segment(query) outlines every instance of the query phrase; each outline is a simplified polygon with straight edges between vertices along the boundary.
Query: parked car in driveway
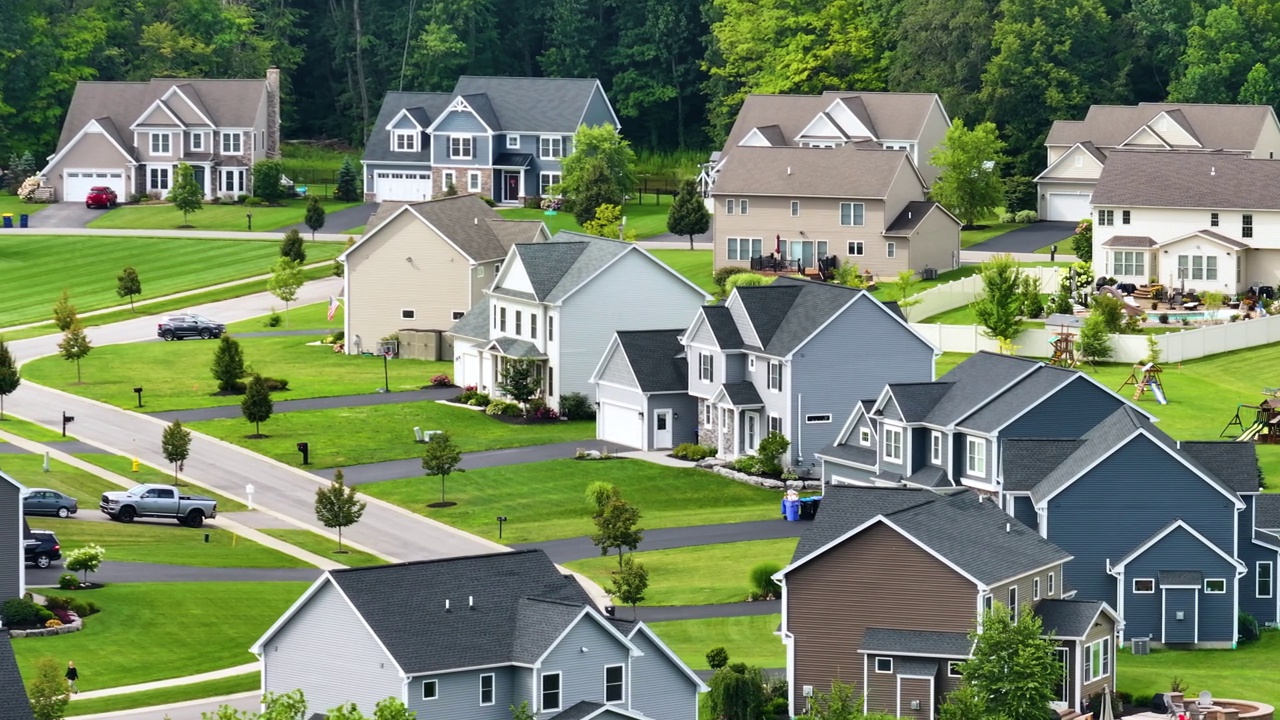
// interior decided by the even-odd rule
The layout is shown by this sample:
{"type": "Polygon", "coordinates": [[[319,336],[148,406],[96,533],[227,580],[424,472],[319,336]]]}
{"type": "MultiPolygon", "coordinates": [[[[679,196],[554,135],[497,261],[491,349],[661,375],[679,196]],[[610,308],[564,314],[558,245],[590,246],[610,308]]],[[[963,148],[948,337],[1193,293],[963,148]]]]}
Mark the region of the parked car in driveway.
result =
{"type": "Polygon", "coordinates": [[[76,499],[54,490],[43,488],[30,488],[22,496],[24,515],[54,515],[61,518],[66,518],[78,512],[78,504],[76,499]]]}
{"type": "Polygon", "coordinates": [[[128,523],[139,517],[170,518],[190,527],[200,528],[206,518],[213,519],[217,514],[216,500],[209,497],[183,494],[175,487],[170,485],[142,484],[125,491],[113,491],[101,494],[100,510],[113,520],[128,523]]]}
{"type": "Polygon", "coordinates": [[[179,340],[190,337],[199,337],[203,339],[216,339],[226,332],[226,325],[196,314],[186,314],[167,317],[164,321],[158,324],[157,335],[165,340],[179,340]]]}
{"type": "Polygon", "coordinates": [[[55,534],[51,531],[31,530],[30,535],[24,542],[25,556],[25,562],[41,568],[46,568],[62,558],[60,546],[55,534]]]}
{"type": "Polygon", "coordinates": [[[91,188],[86,198],[85,203],[87,208],[99,207],[112,208],[118,204],[118,197],[116,191],[110,187],[104,186],[96,186],[91,188]]]}

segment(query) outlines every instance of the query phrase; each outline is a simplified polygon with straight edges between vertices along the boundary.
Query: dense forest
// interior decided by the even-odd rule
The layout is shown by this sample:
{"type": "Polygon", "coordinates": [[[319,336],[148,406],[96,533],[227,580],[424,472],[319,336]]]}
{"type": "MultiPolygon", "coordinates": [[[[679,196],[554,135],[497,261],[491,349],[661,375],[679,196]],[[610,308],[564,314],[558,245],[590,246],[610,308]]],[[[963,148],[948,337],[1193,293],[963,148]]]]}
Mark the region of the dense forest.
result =
{"type": "Polygon", "coordinates": [[[1280,0],[956,0],[0,0],[0,159],[28,149],[40,158],[52,151],[73,86],[80,80],[140,80],[158,76],[259,77],[270,64],[283,68],[285,138],[335,138],[360,146],[387,90],[450,90],[459,74],[593,76],[602,79],[633,143],[651,149],[712,148],[722,139],[746,93],[810,93],[830,89],[937,91],[951,114],[970,122],[994,120],[1007,142],[1012,174],[1035,174],[1043,160],[1038,147],[1053,118],[1078,118],[1090,104],[1161,100],[1276,103],[1280,98],[1280,0]]]}

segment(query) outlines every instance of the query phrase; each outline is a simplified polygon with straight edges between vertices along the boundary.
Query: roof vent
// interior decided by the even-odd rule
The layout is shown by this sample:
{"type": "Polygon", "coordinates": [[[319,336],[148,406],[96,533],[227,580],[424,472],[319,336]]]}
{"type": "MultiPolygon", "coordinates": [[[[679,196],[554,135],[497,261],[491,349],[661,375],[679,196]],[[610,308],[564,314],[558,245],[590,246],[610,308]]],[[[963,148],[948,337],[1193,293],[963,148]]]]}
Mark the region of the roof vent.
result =
{"type": "Polygon", "coordinates": [[[1010,533],[1011,531],[1011,523],[1007,522],[1006,523],[1006,533],[1010,533]]]}
{"type": "Polygon", "coordinates": [[[445,599],[445,612],[450,612],[450,601],[449,599],[445,599]]]}
{"type": "Polygon", "coordinates": [[[977,495],[978,503],[980,504],[984,502],[984,496],[980,491],[977,495]]]}
{"type": "Polygon", "coordinates": [[[789,177],[792,173],[792,168],[789,166],[788,166],[787,170],[787,174],[789,177]]]}
{"type": "Polygon", "coordinates": [[[908,211],[908,219],[912,219],[913,215],[912,211],[908,211]]]}
{"type": "Polygon", "coordinates": [[[478,217],[477,217],[473,219],[473,223],[474,225],[478,225],[478,217]]]}
{"type": "Polygon", "coordinates": [[[474,603],[473,596],[468,596],[468,605],[469,609],[474,609],[474,603]]]}
{"type": "Polygon", "coordinates": [[[1210,173],[1211,177],[1216,175],[1216,168],[1212,166],[1211,165],[1210,173]]]}

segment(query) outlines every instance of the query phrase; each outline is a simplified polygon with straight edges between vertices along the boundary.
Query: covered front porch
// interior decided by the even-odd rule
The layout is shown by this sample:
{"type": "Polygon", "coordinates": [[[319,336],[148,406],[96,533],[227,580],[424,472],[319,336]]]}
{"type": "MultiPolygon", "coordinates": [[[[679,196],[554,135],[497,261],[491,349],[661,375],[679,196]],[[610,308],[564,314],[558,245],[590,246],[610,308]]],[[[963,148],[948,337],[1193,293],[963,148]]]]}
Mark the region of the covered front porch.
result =
{"type": "Polygon", "coordinates": [[[532,184],[526,179],[534,157],[528,153],[503,153],[494,158],[492,184],[493,199],[501,205],[520,206],[530,194],[525,188],[532,184]]]}
{"type": "Polygon", "coordinates": [[[549,358],[530,341],[504,337],[492,341],[478,349],[479,363],[479,378],[476,388],[495,398],[510,399],[501,388],[509,362],[518,361],[532,361],[533,379],[539,391],[534,396],[545,398],[549,405],[554,405],[553,375],[549,363],[549,358]]]}
{"type": "Polygon", "coordinates": [[[703,417],[713,416],[713,443],[717,449],[717,457],[728,460],[755,454],[764,433],[764,404],[754,385],[748,382],[725,383],[706,404],[710,409],[704,408],[703,417]]]}

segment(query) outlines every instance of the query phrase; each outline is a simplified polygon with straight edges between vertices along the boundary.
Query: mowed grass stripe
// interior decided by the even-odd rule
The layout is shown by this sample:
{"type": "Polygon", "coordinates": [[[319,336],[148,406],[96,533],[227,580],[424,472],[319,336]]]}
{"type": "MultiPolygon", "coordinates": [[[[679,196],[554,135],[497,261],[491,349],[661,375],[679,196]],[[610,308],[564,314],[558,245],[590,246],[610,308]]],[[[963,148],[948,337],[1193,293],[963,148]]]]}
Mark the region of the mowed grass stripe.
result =
{"type": "MultiPolygon", "coordinates": [[[[117,276],[125,265],[137,268],[144,292],[138,301],[267,273],[279,252],[276,241],[162,238],[62,236],[0,236],[0,273],[6,280],[0,284],[0,328],[47,319],[63,288],[70,289],[72,302],[80,312],[115,306],[127,301],[116,296],[117,276]]],[[[308,261],[330,260],[344,248],[340,243],[307,243],[308,261]]]]}

